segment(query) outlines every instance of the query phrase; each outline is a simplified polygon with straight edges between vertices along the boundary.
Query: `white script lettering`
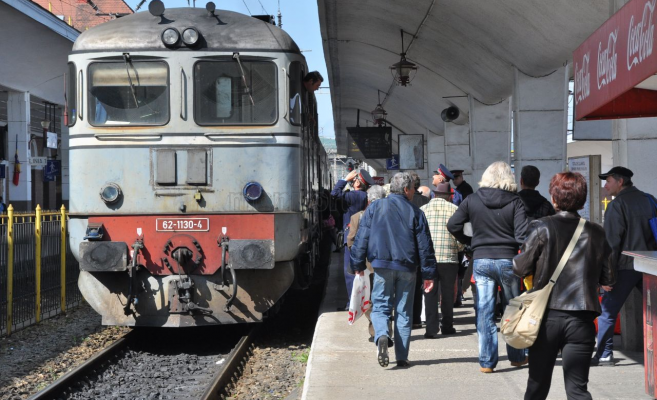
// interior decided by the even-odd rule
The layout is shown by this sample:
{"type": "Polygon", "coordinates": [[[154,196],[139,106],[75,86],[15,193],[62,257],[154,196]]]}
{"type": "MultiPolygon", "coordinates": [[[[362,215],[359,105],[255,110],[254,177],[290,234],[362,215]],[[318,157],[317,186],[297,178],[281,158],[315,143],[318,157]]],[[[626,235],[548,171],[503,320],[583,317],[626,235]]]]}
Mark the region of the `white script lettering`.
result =
{"type": "Polygon", "coordinates": [[[599,42],[597,68],[597,81],[598,89],[609,84],[616,79],[617,65],[616,43],[618,34],[618,29],[617,29],[611,33],[610,32],[606,49],[602,51],[602,42],[599,42]]]}
{"type": "Polygon", "coordinates": [[[643,11],[643,14],[640,22],[634,25],[634,15],[631,17],[628,34],[627,57],[627,64],[628,72],[634,65],[638,65],[652,54],[654,31],[654,25],[653,16],[657,0],[646,1],[643,11]]]}

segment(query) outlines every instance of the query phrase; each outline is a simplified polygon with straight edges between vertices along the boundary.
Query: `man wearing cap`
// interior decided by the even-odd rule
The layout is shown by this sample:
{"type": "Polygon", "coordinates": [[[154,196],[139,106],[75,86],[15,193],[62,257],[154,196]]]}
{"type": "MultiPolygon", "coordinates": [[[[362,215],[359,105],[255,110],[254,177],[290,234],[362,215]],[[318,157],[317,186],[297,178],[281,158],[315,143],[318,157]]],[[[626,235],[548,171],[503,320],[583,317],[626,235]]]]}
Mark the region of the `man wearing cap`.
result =
{"type": "Polygon", "coordinates": [[[453,204],[460,205],[463,200],[473,193],[473,188],[464,180],[463,175],[464,170],[459,169],[455,169],[450,171],[453,177],[452,183],[454,186],[454,196],[452,200],[453,204]]]}
{"type": "Polygon", "coordinates": [[[609,195],[616,197],[608,205],[605,213],[604,224],[605,234],[612,251],[608,263],[616,269],[617,281],[613,286],[602,286],[604,290],[601,303],[602,313],[598,319],[597,350],[591,362],[591,366],[604,365],[614,366],[613,349],[613,337],[617,316],[630,293],[635,286],[642,294],[642,273],[635,271],[632,257],[623,255],[622,251],[652,251],[657,250],[657,243],[654,238],[648,221],[653,215],[652,206],[647,194],[634,187],[632,180],[633,172],[627,168],[618,166],[612,168],[609,172],[599,175],[600,179],[606,180],[605,188],[609,195]]]}
{"type": "Polygon", "coordinates": [[[459,262],[458,253],[464,248],[447,229],[447,222],[459,207],[448,201],[451,194],[449,182],[442,182],[437,185],[435,193],[436,197],[420,208],[424,213],[427,219],[435,252],[437,276],[435,280],[433,289],[429,292],[424,294],[425,298],[426,328],[424,338],[436,338],[439,331],[444,335],[454,334],[456,331],[453,326],[453,315],[455,282],[459,268],[459,262]],[[439,282],[442,299],[440,303],[442,315],[439,328],[438,309],[438,286],[439,282]]]}
{"type": "MultiPolygon", "coordinates": [[[[343,224],[344,240],[342,246],[346,243],[348,234],[347,229],[351,216],[365,209],[368,205],[367,190],[374,182],[369,173],[364,169],[351,171],[343,180],[338,180],[330,195],[337,201],[341,201],[346,210],[343,216],[343,224]],[[354,190],[344,191],[347,183],[351,183],[354,190]]],[[[350,261],[350,252],[349,248],[345,247],[344,256],[344,272],[348,298],[351,299],[351,294],[353,285],[354,277],[349,265],[350,261]]]]}
{"type": "Polygon", "coordinates": [[[439,164],[439,165],[438,169],[434,171],[433,179],[432,184],[435,186],[442,182],[448,182],[454,178],[452,174],[449,169],[446,168],[443,164],[439,164]]]}

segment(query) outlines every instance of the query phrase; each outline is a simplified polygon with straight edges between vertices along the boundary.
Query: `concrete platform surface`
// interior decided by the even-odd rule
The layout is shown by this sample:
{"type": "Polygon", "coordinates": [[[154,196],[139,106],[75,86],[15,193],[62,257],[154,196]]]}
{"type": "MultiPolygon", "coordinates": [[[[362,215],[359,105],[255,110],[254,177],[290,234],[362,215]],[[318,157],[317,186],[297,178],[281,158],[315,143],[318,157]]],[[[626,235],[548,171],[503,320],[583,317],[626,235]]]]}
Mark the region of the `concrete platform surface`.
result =
{"type": "MultiPolygon", "coordinates": [[[[500,336],[500,360],[494,374],[483,374],[479,371],[477,334],[475,329],[471,295],[466,295],[467,300],[464,307],[455,309],[455,320],[456,334],[435,339],[423,339],[424,329],[412,330],[409,360],[412,365],[408,368],[397,368],[394,361],[394,349],[390,348],[391,364],[388,368],[381,368],[377,361],[376,346],[368,341],[367,320],[363,317],[350,327],[347,322],[347,313],[335,311],[346,303],[346,293],[342,269],[342,254],[333,253],[328,286],[316,328],[307,367],[302,399],[312,400],[335,399],[481,399],[523,399],[528,375],[527,367],[518,368],[512,367],[507,359],[504,342],[500,336]]],[[[644,391],[643,353],[614,351],[618,364],[614,367],[591,367],[589,389],[594,399],[621,399],[644,400],[651,398],[644,391]]],[[[557,359],[549,399],[566,399],[561,361],[557,359]]]]}

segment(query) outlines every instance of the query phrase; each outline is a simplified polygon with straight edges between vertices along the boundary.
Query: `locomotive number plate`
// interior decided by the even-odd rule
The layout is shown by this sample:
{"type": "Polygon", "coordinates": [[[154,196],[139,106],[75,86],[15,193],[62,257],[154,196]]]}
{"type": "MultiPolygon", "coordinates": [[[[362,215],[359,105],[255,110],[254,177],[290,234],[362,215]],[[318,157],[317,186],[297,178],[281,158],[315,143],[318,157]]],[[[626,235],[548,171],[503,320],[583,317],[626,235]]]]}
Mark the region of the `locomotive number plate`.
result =
{"type": "Polygon", "coordinates": [[[156,231],[165,231],[163,232],[172,231],[209,231],[209,218],[156,218],[156,231]]]}

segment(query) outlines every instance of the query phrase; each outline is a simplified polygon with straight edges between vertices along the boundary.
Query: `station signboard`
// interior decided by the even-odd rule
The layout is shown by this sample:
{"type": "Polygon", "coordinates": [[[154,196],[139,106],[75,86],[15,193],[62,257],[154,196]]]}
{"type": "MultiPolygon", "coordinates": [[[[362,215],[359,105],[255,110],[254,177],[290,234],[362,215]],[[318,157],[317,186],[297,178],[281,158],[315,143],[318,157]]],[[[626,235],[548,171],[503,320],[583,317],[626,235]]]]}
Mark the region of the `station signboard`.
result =
{"type": "Polygon", "coordinates": [[[358,158],[356,153],[352,148],[354,143],[357,147],[358,151],[364,156],[360,158],[373,159],[385,159],[391,157],[392,153],[392,127],[376,127],[348,127],[347,129],[350,138],[349,143],[351,144],[348,148],[348,156],[358,158]]]}

